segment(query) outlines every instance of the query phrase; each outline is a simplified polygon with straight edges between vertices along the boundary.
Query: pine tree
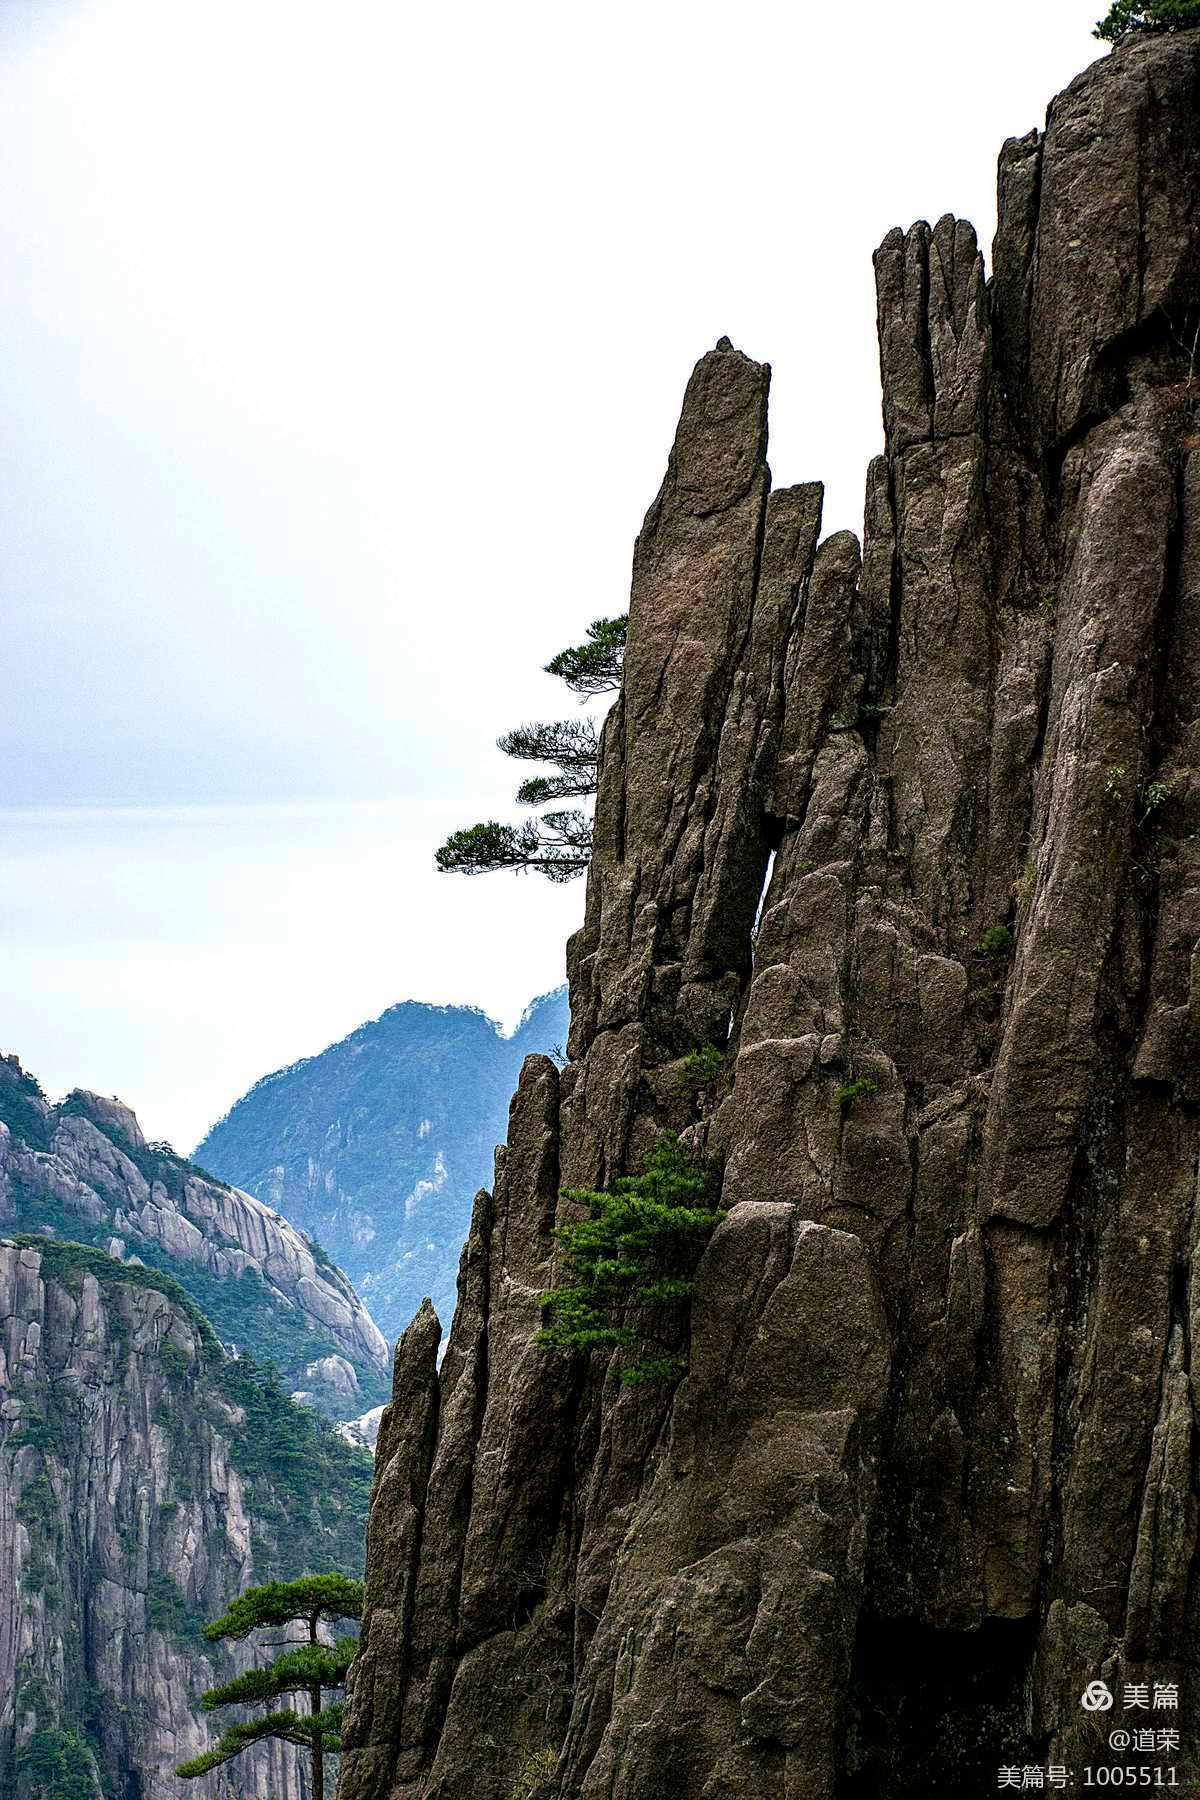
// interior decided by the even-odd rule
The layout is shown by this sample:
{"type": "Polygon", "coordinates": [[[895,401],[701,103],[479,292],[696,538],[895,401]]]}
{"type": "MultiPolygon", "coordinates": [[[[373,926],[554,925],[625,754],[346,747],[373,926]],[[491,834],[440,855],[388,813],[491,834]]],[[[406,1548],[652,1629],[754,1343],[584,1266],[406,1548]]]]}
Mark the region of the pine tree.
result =
{"type": "Polygon", "coordinates": [[[1115,0],[1106,18],[1097,25],[1094,35],[1101,40],[1119,43],[1133,33],[1144,31],[1172,31],[1200,26],[1200,0],[1115,0]]]}
{"type": "MultiPolygon", "coordinates": [[[[592,851],[592,822],[581,809],[555,810],[516,825],[489,820],[453,833],[434,855],[438,871],[476,874],[502,870],[534,870],[554,882],[566,882],[587,871],[592,851]]],[[[517,803],[537,809],[566,799],[587,799],[597,791],[600,742],[595,721],[586,718],[526,724],[500,737],[497,747],[514,759],[546,764],[555,772],[527,779],[517,789],[517,803]]],[[[619,688],[626,639],[627,617],[594,620],[584,643],[562,651],[544,667],[583,699],[593,698],[619,688]]]]}
{"type": "Polygon", "coordinates": [[[534,778],[522,784],[515,796],[521,805],[537,806],[559,799],[588,797],[596,792],[599,760],[599,734],[593,719],[578,719],[526,725],[504,735],[498,741],[498,747],[507,755],[516,759],[552,764],[559,774],[548,778],[534,778]]]}
{"type": "Polygon", "coordinates": [[[619,689],[627,636],[628,614],[596,620],[589,626],[585,643],[559,652],[545,667],[545,671],[564,680],[571,690],[582,696],[595,696],[619,689]]]}
{"type": "Polygon", "coordinates": [[[545,1323],[535,1340],[543,1349],[589,1352],[598,1347],[643,1345],[645,1352],[622,1369],[620,1379],[626,1385],[676,1378],[686,1366],[675,1346],[692,1292],[691,1272],[700,1249],[723,1214],[708,1200],[706,1176],[686,1156],[675,1132],[663,1132],[640,1175],[618,1178],[610,1191],[568,1190],[561,1197],[587,1207],[590,1217],[577,1224],[559,1227],[555,1234],[565,1250],[570,1280],[540,1297],[545,1323]],[[667,1337],[659,1337],[655,1322],[665,1313],[667,1337]]]}
{"type": "Polygon", "coordinates": [[[203,1694],[201,1704],[206,1712],[233,1705],[268,1704],[293,1693],[307,1695],[310,1710],[304,1714],[289,1707],[273,1710],[256,1719],[229,1727],[213,1749],[177,1768],[176,1773],[187,1780],[203,1775],[264,1740],[275,1738],[311,1751],[313,1800],[324,1800],[324,1757],[339,1750],[343,1702],[325,1705],[326,1691],[343,1688],[358,1642],[349,1636],[331,1646],[319,1640],[321,1623],[362,1617],[363,1583],[334,1573],[252,1587],[236,1599],[222,1616],[205,1627],[204,1635],[210,1642],[245,1639],[252,1631],[301,1624],[308,1628],[308,1641],[291,1644],[269,1666],[253,1669],[203,1694]]]}
{"type": "Polygon", "coordinates": [[[585,872],[590,861],[592,836],[590,821],[578,810],[548,813],[537,821],[527,821],[518,826],[490,821],[454,833],[436,853],[436,864],[441,872],[484,873],[500,869],[535,870],[554,882],[566,882],[585,872]]]}

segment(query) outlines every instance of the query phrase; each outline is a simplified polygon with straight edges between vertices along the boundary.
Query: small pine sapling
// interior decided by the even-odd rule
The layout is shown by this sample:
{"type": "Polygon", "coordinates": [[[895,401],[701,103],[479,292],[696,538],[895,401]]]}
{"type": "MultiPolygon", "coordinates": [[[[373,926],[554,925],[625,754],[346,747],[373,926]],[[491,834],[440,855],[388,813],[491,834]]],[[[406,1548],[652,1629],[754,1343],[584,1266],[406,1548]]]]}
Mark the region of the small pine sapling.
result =
{"type": "Polygon", "coordinates": [[[851,1081],[838,1089],[836,1097],[839,1110],[844,1119],[856,1102],[877,1092],[877,1085],[867,1077],[851,1081]]]}
{"type": "Polygon", "coordinates": [[[981,951],[988,956],[997,957],[1007,956],[1014,948],[1015,940],[1013,933],[1008,927],[1001,925],[992,927],[983,933],[980,944],[981,951]]]}
{"type": "Polygon", "coordinates": [[[728,1071],[730,1064],[730,1053],[710,1042],[684,1056],[678,1067],[675,1083],[676,1092],[682,1096],[690,1098],[720,1080],[728,1071]]]}

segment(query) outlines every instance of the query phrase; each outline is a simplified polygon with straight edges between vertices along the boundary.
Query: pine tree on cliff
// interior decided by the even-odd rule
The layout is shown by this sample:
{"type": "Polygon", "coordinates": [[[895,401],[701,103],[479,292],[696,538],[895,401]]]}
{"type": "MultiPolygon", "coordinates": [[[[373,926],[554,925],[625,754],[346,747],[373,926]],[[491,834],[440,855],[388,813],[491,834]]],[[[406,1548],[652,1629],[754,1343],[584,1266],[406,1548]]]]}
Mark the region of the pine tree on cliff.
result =
{"type": "Polygon", "coordinates": [[[589,626],[584,644],[561,651],[545,667],[545,671],[562,679],[572,691],[584,697],[597,696],[619,688],[626,642],[628,614],[597,620],[589,626]]]}
{"type": "Polygon", "coordinates": [[[324,1757],[339,1750],[343,1702],[325,1705],[326,1692],[343,1688],[358,1641],[347,1636],[331,1646],[318,1640],[321,1623],[362,1617],[363,1583],[335,1573],[252,1587],[236,1599],[222,1616],[204,1628],[208,1641],[242,1640],[255,1630],[301,1624],[308,1629],[308,1641],[294,1643],[269,1665],[249,1671],[203,1694],[201,1704],[206,1712],[233,1705],[269,1704],[291,1694],[305,1694],[310,1708],[305,1714],[286,1706],[228,1728],[212,1750],[178,1767],[176,1773],[187,1780],[202,1776],[260,1742],[274,1738],[308,1750],[312,1758],[312,1800],[324,1800],[324,1757]]]}
{"type": "Polygon", "coordinates": [[[1097,26],[1094,36],[1117,44],[1136,31],[1171,31],[1200,26],[1200,0],[1146,0],[1139,4],[1137,0],[1115,0],[1108,14],[1097,26]]]}
{"type": "MultiPolygon", "coordinates": [[[[583,873],[590,862],[592,841],[591,820],[578,808],[552,810],[516,825],[487,821],[453,833],[434,855],[439,871],[475,874],[501,869],[534,869],[553,882],[566,882],[583,873]]],[[[517,789],[516,800],[522,805],[537,808],[566,799],[591,797],[597,788],[600,737],[593,719],[530,723],[500,737],[497,747],[513,758],[547,765],[556,772],[528,779],[517,789]]],[[[560,651],[544,668],[562,680],[582,699],[595,698],[619,688],[626,640],[627,616],[593,621],[583,644],[560,651]]]]}
{"type": "Polygon", "coordinates": [[[693,1290],[691,1276],[701,1248],[723,1215],[709,1195],[707,1175],[688,1158],[675,1133],[663,1132],[639,1175],[617,1178],[610,1191],[564,1190],[562,1198],[587,1210],[588,1217],[554,1231],[563,1249],[564,1282],[539,1298],[544,1322],[534,1341],[549,1351],[589,1353],[596,1348],[634,1347],[636,1354],[621,1368],[620,1381],[627,1386],[678,1379],[687,1365],[679,1347],[693,1290]]]}

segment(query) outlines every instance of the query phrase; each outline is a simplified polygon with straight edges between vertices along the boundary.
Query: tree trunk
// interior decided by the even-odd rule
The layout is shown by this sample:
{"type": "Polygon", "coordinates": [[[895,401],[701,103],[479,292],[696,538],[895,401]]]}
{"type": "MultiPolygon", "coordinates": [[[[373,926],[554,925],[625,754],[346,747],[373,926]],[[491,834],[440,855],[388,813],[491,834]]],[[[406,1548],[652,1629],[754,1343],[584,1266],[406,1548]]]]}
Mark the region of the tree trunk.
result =
{"type": "MultiPolygon", "coordinates": [[[[314,1729],[312,1735],[313,1778],[312,1783],[312,1800],[324,1800],[324,1784],[323,1751],[320,1729],[314,1729]]],[[[312,1709],[315,1716],[321,1709],[321,1689],[317,1687],[312,1690],[312,1709]]]]}
{"type": "MultiPolygon", "coordinates": [[[[312,1733],[312,1800],[324,1800],[324,1776],[322,1734],[319,1727],[314,1727],[312,1733]]],[[[318,1717],[322,1707],[322,1691],[320,1685],[314,1685],[310,1691],[310,1704],[313,1717],[318,1717]]],[[[314,1646],[318,1641],[317,1620],[314,1616],[310,1621],[310,1641],[314,1646]]]]}

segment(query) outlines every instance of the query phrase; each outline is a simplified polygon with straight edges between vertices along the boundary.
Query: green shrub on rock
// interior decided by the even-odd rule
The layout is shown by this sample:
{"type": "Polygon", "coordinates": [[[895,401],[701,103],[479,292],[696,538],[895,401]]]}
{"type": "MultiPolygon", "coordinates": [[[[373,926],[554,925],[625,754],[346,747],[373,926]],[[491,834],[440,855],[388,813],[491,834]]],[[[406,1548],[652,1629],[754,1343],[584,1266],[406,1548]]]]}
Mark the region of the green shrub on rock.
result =
{"type": "Polygon", "coordinates": [[[836,1098],[842,1117],[846,1116],[856,1102],[877,1092],[877,1085],[868,1078],[860,1078],[844,1085],[838,1089],[836,1098]]]}
{"type": "Polygon", "coordinates": [[[74,1729],[55,1726],[35,1730],[21,1757],[20,1776],[25,1791],[37,1794],[41,1800],[92,1800],[101,1790],[101,1777],[94,1746],[74,1729]]]}
{"type": "Polygon", "coordinates": [[[680,1062],[676,1076],[676,1091],[682,1096],[691,1098],[723,1077],[729,1068],[730,1053],[710,1042],[688,1053],[680,1062]]]}
{"type": "Polygon", "coordinates": [[[185,1644],[195,1646],[203,1643],[203,1620],[189,1608],[186,1598],[170,1575],[160,1569],[149,1576],[145,1604],[147,1628],[170,1635],[185,1644]]]}
{"type": "Polygon", "coordinates": [[[510,1800],[537,1800],[557,1772],[559,1757],[555,1750],[548,1748],[531,1753],[522,1764],[510,1794],[510,1800]]]}
{"type": "Polygon", "coordinates": [[[1108,14],[1097,26],[1094,35],[1101,40],[1119,43],[1133,33],[1144,31],[1175,31],[1200,25],[1200,0],[1115,0],[1108,14]]]}
{"type": "Polygon", "coordinates": [[[709,1202],[706,1176],[687,1157],[675,1133],[664,1132],[640,1175],[616,1179],[611,1191],[568,1190],[563,1197],[586,1207],[592,1216],[577,1224],[562,1227],[555,1233],[565,1250],[571,1280],[540,1297],[545,1323],[535,1339],[541,1347],[562,1352],[642,1344],[647,1352],[622,1370],[620,1380],[627,1386],[675,1379],[686,1365],[673,1346],[693,1287],[690,1274],[700,1249],[723,1214],[709,1202]],[[666,1313],[671,1343],[658,1340],[646,1316],[666,1313]]]}

